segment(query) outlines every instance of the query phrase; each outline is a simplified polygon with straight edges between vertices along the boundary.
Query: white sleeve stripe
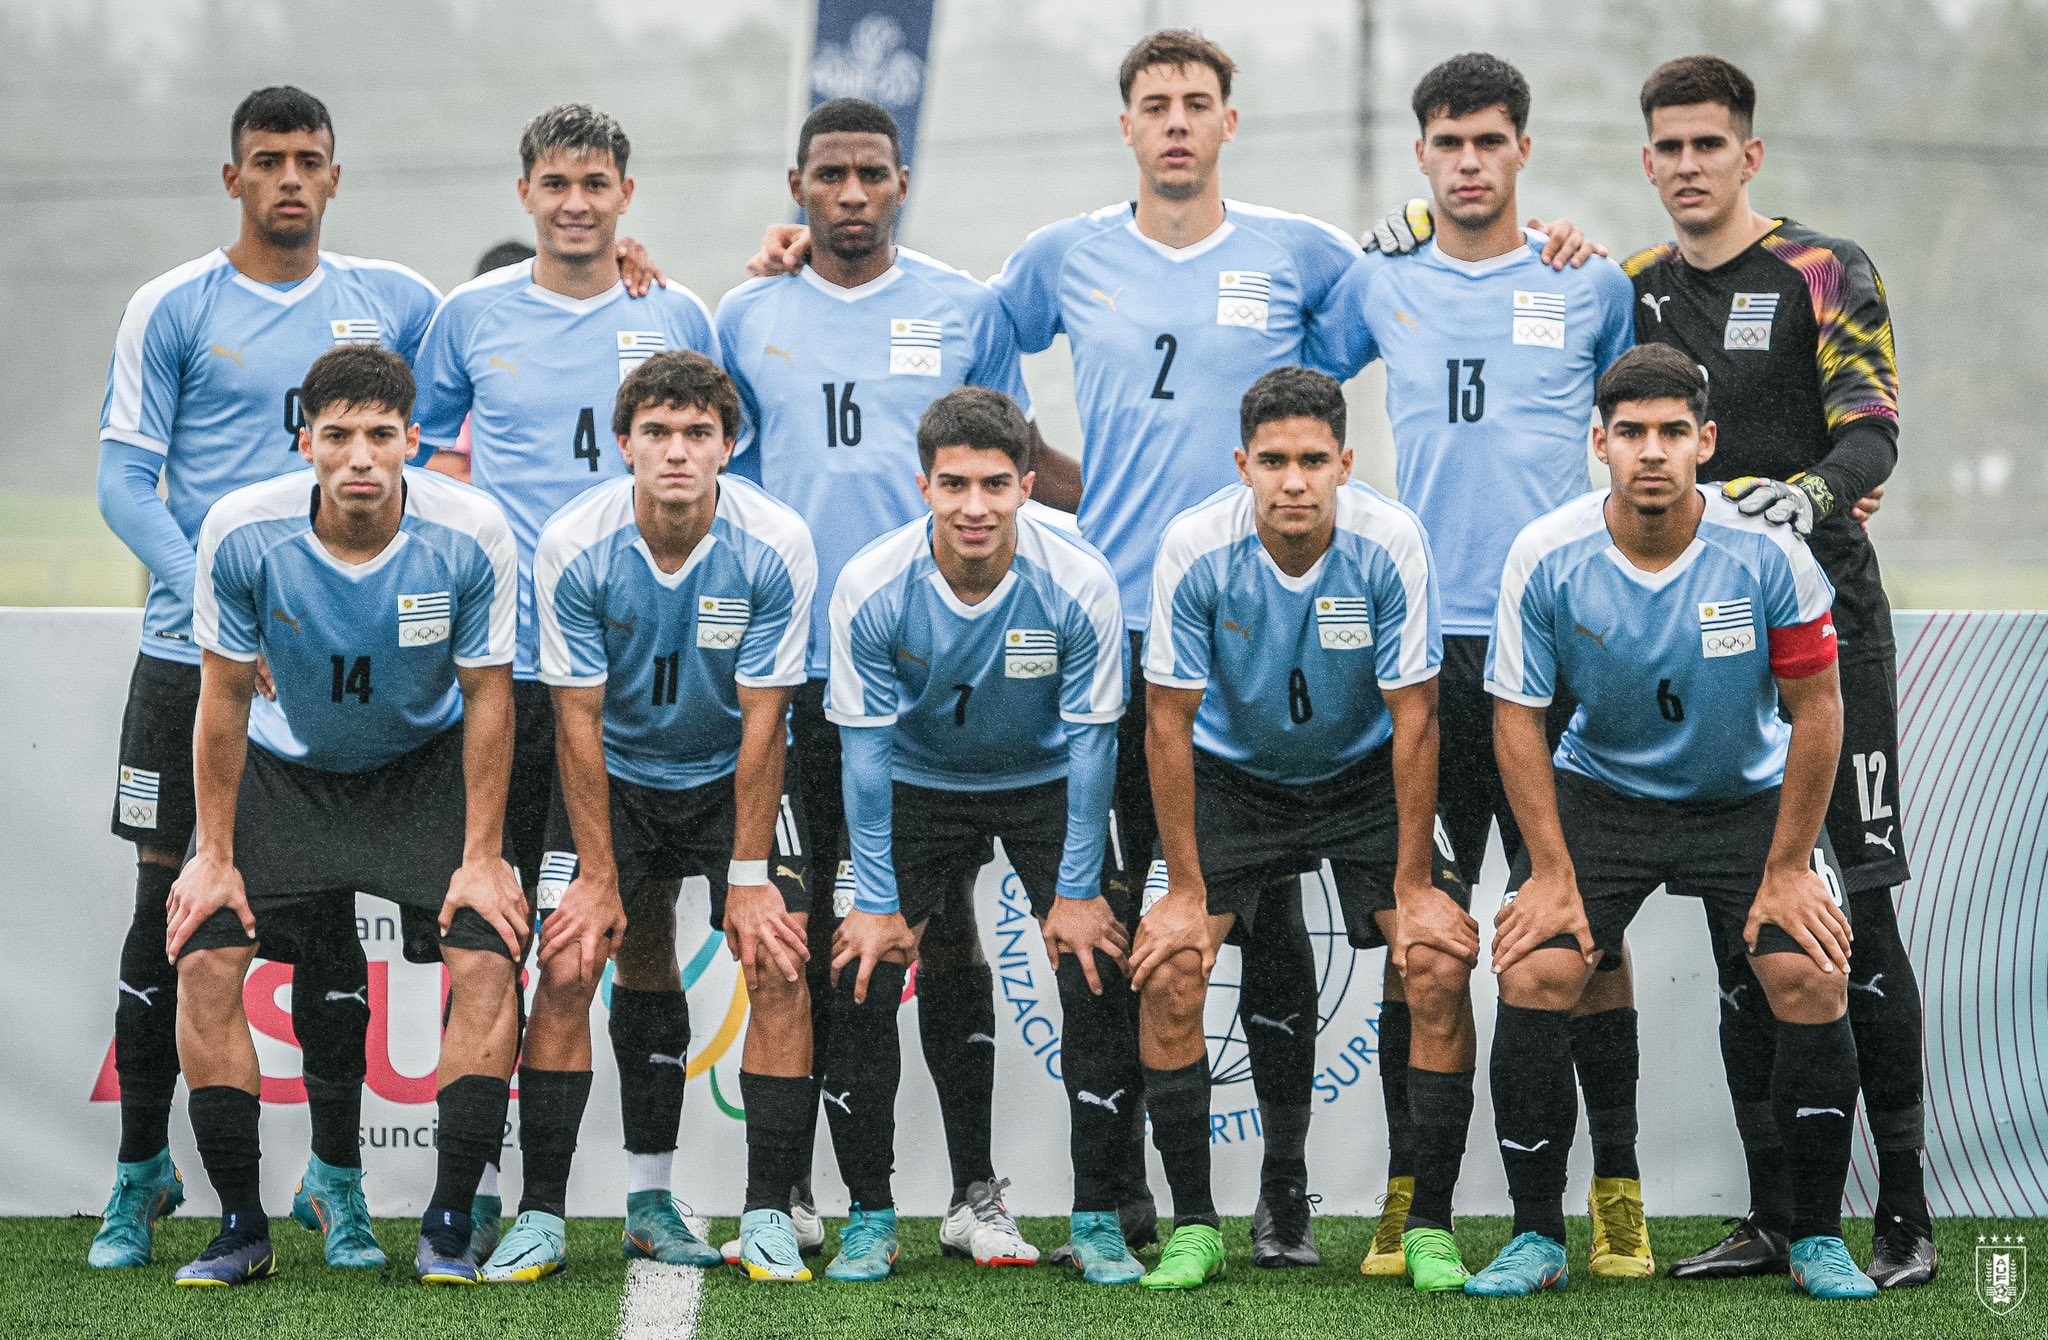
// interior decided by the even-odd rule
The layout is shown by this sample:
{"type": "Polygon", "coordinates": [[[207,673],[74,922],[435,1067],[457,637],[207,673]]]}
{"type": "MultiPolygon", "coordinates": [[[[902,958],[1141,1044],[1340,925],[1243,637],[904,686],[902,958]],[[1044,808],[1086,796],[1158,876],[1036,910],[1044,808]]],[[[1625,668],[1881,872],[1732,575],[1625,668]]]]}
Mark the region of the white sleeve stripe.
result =
{"type": "Polygon", "coordinates": [[[826,697],[827,717],[845,725],[875,720],[866,716],[866,685],[852,649],[851,624],[865,604],[915,563],[924,543],[925,521],[921,518],[881,538],[848,563],[841,572],[829,606],[830,654],[826,697]]]}
{"type": "Polygon", "coordinates": [[[791,688],[799,686],[807,682],[807,675],[800,669],[796,674],[777,673],[766,676],[735,675],[735,683],[741,687],[757,689],[791,688]]]}
{"type": "Polygon", "coordinates": [[[1496,614],[1492,651],[1495,677],[1500,684],[1518,689],[1526,682],[1526,633],[1523,622],[1522,604],[1529,583],[1544,559],[1565,546],[1604,529],[1604,492],[1596,492],[1570,502],[1524,527],[1511,548],[1503,574],[1496,614]]]}
{"type": "Polygon", "coordinates": [[[1547,695],[1539,696],[1516,692],[1493,680],[1488,680],[1485,684],[1486,691],[1491,695],[1522,706],[1533,708],[1547,708],[1554,699],[1547,695]]]}
{"type": "Polygon", "coordinates": [[[1440,676],[1441,666],[1424,666],[1419,670],[1392,680],[1378,680],[1378,687],[1384,691],[1396,690],[1427,682],[1440,676]]]}
{"type": "Polygon", "coordinates": [[[161,455],[168,455],[168,444],[158,439],[137,431],[124,430],[109,426],[100,433],[100,442],[115,442],[133,446],[161,455]]]}
{"type": "MultiPolygon", "coordinates": [[[[104,436],[120,432],[141,434],[143,407],[143,374],[148,327],[163,302],[177,290],[228,263],[225,252],[217,250],[178,266],[141,287],[130,299],[117,332],[110,378],[112,384],[104,436]]],[[[149,446],[148,438],[135,444],[149,446]]],[[[168,451],[160,446],[153,449],[168,451]]]]}
{"type": "Polygon", "coordinates": [[[1153,635],[1147,635],[1144,644],[1144,670],[1147,681],[1191,688],[1206,685],[1206,678],[1197,682],[1176,679],[1177,657],[1174,645],[1173,612],[1176,592],[1196,563],[1209,554],[1227,548],[1239,538],[1239,516],[1244,498],[1228,495],[1186,511],[1168,525],[1154,569],[1152,600],[1153,635]]]}
{"type": "Polygon", "coordinates": [[[775,687],[806,682],[817,581],[816,546],[799,513],[748,482],[721,476],[721,507],[730,506],[730,519],[736,527],[771,550],[780,561],[791,588],[791,613],[775,654],[772,672],[757,687],[775,687]]]}
{"type": "Polygon", "coordinates": [[[415,282],[433,296],[437,304],[443,296],[437,287],[420,273],[399,262],[321,251],[320,256],[325,261],[342,270],[361,269],[394,272],[415,282]]]}
{"type": "Polygon", "coordinates": [[[859,728],[876,728],[892,726],[897,724],[899,717],[894,713],[884,716],[872,716],[850,715],[829,707],[824,711],[828,721],[835,725],[859,728]]]}
{"type": "Polygon", "coordinates": [[[1088,699],[1092,713],[1123,712],[1127,694],[1124,663],[1125,633],[1116,580],[1110,567],[1076,537],[1065,535],[1055,527],[1028,517],[1019,517],[1019,553],[1045,569],[1061,592],[1079,607],[1093,631],[1098,645],[1088,699]]]}
{"type": "Polygon", "coordinates": [[[1061,720],[1072,724],[1093,725],[1108,724],[1121,720],[1126,713],[1124,708],[1120,706],[1114,710],[1099,711],[1081,714],[1071,713],[1064,711],[1060,713],[1061,720]]]}
{"type": "Polygon", "coordinates": [[[215,643],[210,643],[200,640],[195,635],[195,640],[202,650],[242,664],[254,663],[259,657],[259,652],[242,652],[230,650],[215,643]]]}
{"type": "Polygon", "coordinates": [[[1380,548],[1393,563],[1402,583],[1405,604],[1398,661],[1400,684],[1418,682],[1429,669],[1430,608],[1429,603],[1430,563],[1421,525],[1411,512],[1362,486],[1347,488],[1340,496],[1340,524],[1380,548]]]}
{"type": "Polygon", "coordinates": [[[459,668],[487,668],[512,664],[515,658],[512,652],[491,652],[479,657],[454,656],[452,660],[459,668]]]}
{"type": "Polygon", "coordinates": [[[1207,678],[1195,679],[1183,679],[1174,677],[1171,673],[1156,672],[1148,665],[1145,671],[1145,678],[1148,684],[1170,688],[1195,691],[1204,690],[1209,682],[1207,678]]]}
{"type": "Polygon", "coordinates": [[[1225,199],[1226,212],[1254,218],[1293,220],[1314,226],[1342,243],[1354,253],[1363,254],[1359,241],[1336,226],[1312,216],[1231,199],[1225,199]]]}
{"type": "Polygon", "coordinates": [[[608,673],[602,673],[586,676],[578,676],[571,674],[552,674],[543,669],[537,677],[541,683],[554,687],[568,687],[572,688],[593,687],[604,685],[608,680],[608,673]]]}

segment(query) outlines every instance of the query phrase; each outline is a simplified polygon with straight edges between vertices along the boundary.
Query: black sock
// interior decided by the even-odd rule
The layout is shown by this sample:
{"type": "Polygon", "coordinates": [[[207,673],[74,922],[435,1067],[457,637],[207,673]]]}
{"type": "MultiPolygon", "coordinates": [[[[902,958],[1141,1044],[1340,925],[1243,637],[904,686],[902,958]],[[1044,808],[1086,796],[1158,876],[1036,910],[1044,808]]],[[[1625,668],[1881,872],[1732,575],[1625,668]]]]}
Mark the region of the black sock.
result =
{"type": "Polygon", "coordinates": [[[1877,1155],[1879,1179],[1877,1214],[1880,1224],[1896,1217],[1923,1228],[1929,1224],[1922,1155],[1925,1142],[1922,999],[1915,971],[1901,938],[1890,888],[1853,892],[1848,898],[1856,936],[1851,953],[1848,992],[1849,1019],[1855,1036],[1863,1101],[1877,1155]]]}
{"type": "Polygon", "coordinates": [[[854,1002],[855,970],[847,968],[834,991],[834,1016],[830,1050],[821,1091],[837,1160],[853,1204],[868,1211],[894,1207],[892,1186],[896,1098],[900,1081],[901,1059],[897,1020],[907,971],[902,964],[881,963],[872,970],[865,1003],[854,1002]]]}
{"type": "MultiPolygon", "coordinates": [[[[1147,1157],[1149,1120],[1145,1091],[1145,1071],[1141,1064],[1134,1064],[1132,1073],[1136,1085],[1132,1100],[1120,1105],[1128,1115],[1128,1124],[1122,1140],[1120,1206],[1154,1204],[1154,1196],[1149,1181],[1149,1169],[1147,1157]]],[[[1120,1002],[1124,1010],[1122,1026],[1134,1041],[1140,1034],[1140,995],[1133,990],[1122,993],[1120,1002]]]]}
{"type": "Polygon", "coordinates": [[[483,1168],[499,1161],[509,1100],[509,1082],[492,1076],[471,1074],[440,1086],[437,1102],[437,1174],[428,1212],[456,1213],[468,1217],[483,1168]]]}
{"type": "Polygon", "coordinates": [[[811,1099],[806,1112],[806,1124],[802,1142],[805,1152],[804,1175],[797,1188],[808,1193],[822,1103],[822,1090],[832,1034],[832,1018],[836,1007],[835,992],[830,973],[832,928],[837,919],[825,914],[830,908],[824,908],[810,917],[808,924],[810,956],[806,969],[812,1028],[812,1056],[811,1099]]]}
{"type": "Polygon", "coordinates": [[[631,990],[614,984],[610,1007],[609,1034],[619,1074],[624,1147],[630,1153],[665,1153],[676,1149],[686,1086],[686,1070],[691,1031],[686,998],[680,990],[653,992],[631,990]]]}
{"type": "Polygon", "coordinates": [[[1306,1143],[1312,1106],[1318,995],[1313,951],[1303,919],[1300,878],[1292,876],[1262,891],[1256,928],[1243,952],[1239,1013],[1260,1108],[1263,1145],[1261,1187],[1290,1183],[1304,1190],[1307,1184],[1306,1143]]]}
{"type": "Polygon", "coordinates": [[[1410,1064],[1408,1083],[1416,1152],[1414,1197],[1407,1223],[1410,1228],[1431,1227],[1451,1230],[1453,1199],[1462,1164],[1474,1102],[1474,1072],[1442,1073],[1420,1069],[1410,1064]]]}
{"type": "Polygon", "coordinates": [[[1593,1175],[1597,1178],[1639,1178],[1637,1100],[1639,1076],[1638,1012],[1632,1007],[1622,1007],[1572,1019],[1571,1048],[1586,1108],[1588,1129],[1593,1148],[1593,1175]]]}
{"type": "Polygon", "coordinates": [[[1076,957],[1063,956],[1056,973],[1062,1011],[1061,1068],[1070,1114],[1070,1154],[1074,1178],[1074,1211],[1116,1211],[1125,1179],[1124,1159],[1132,1111],[1140,1092],[1136,1036],[1128,1027],[1123,998],[1132,994],[1120,969],[1099,951],[1094,960],[1104,994],[1093,995],[1076,957]]]}
{"type": "Polygon", "coordinates": [[[1176,1227],[1199,1223],[1220,1228],[1211,1190],[1211,1157],[1209,1145],[1211,1076],[1206,1056],[1192,1065],[1174,1070],[1144,1069],[1154,1145],[1160,1153],[1171,1193],[1176,1227]]]}
{"type": "Polygon", "coordinates": [[[167,1149],[169,1120],[179,1069],[176,1034],[177,971],[164,954],[167,925],[166,903],[178,871],[150,862],[138,860],[134,909],[120,957],[115,1020],[115,1066],[120,1085],[121,1132],[118,1159],[128,1163],[148,1161],[167,1149]]]}
{"type": "Polygon", "coordinates": [[[1850,1160],[1858,1082],[1854,1034],[1845,1016],[1827,1025],[1779,1024],[1779,1042],[1772,1080],[1772,1097],[1785,1149],[1793,1201],[1790,1236],[1794,1241],[1813,1236],[1840,1236],[1841,1203],[1850,1160]]]}
{"type": "Polygon", "coordinates": [[[210,1182],[220,1200],[223,1233],[236,1232],[255,1237],[267,1237],[267,1220],[262,1207],[260,1189],[259,1097],[231,1086],[208,1086],[190,1092],[188,1108],[198,1149],[210,1182]]]}
{"type": "Polygon", "coordinates": [[[338,891],[323,897],[334,899],[321,927],[304,938],[293,973],[292,1018],[303,1056],[304,1080],[308,1095],[312,1153],[333,1168],[360,1168],[362,1090],[366,1072],[366,1042],[370,1018],[367,962],[355,929],[352,892],[338,891]]]}
{"type": "Polygon", "coordinates": [[[985,962],[933,972],[926,962],[919,967],[916,992],[921,1049],[937,1092],[956,1198],[973,1182],[994,1180],[991,1125],[995,1075],[993,973],[985,962]]]}
{"type": "Polygon", "coordinates": [[[1490,1086],[1495,1106],[1495,1124],[1515,1213],[1513,1231],[1540,1233],[1562,1243],[1565,1237],[1563,1206],[1569,1151],[1575,1135],[1578,1101],[1573,1082],[1571,1059],[1572,1020],[1569,1012],[1519,1008],[1503,1002],[1499,1005],[1490,1066],[1490,1086]]]}
{"type": "Polygon", "coordinates": [[[1412,1017],[1406,1000],[1383,1000],[1378,1025],[1379,1066],[1389,1139],[1388,1180],[1415,1175],[1415,1131],[1409,1093],[1409,1078],[1412,1032],[1412,1017]]]}
{"type": "Polygon", "coordinates": [[[790,1212],[792,1187],[808,1175],[811,1136],[817,1100],[811,1077],[789,1078],[757,1075],[741,1070],[740,1088],[746,1116],[747,1180],[743,1213],[763,1208],[790,1212]]]}
{"type": "Polygon", "coordinates": [[[575,1148],[592,1081],[592,1072],[543,1070],[524,1063],[520,1069],[520,1146],[525,1170],[520,1212],[539,1211],[565,1218],[567,1189],[575,1148]]]}
{"type": "Polygon", "coordinates": [[[1742,1143],[1750,1190],[1750,1216],[1761,1226],[1783,1234],[1790,1228],[1792,1197],[1783,1144],[1771,1098],[1771,1078],[1777,1051],[1777,1025],[1762,988],[1744,958],[1738,955],[1720,966],[1718,987],[1721,1001],[1719,1039],[1738,1132],[1742,1143]]]}

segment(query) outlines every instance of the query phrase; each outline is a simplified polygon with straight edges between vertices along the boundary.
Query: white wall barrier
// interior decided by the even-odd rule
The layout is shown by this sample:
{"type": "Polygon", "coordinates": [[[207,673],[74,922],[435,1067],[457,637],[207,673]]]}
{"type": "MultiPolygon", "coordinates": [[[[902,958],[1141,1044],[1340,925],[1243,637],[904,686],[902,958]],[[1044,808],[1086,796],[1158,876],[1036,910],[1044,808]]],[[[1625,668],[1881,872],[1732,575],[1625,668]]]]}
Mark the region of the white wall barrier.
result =
{"type": "MultiPolygon", "coordinates": [[[[1900,614],[1904,826],[1918,877],[1901,896],[1901,920],[1926,993],[1931,1182],[1940,1213],[2048,1215],[2048,614],[1900,614]]],[[[117,956],[133,897],[132,850],[107,832],[119,721],[138,631],[135,611],[0,610],[0,838],[6,849],[4,972],[0,972],[0,1122],[12,1152],[0,1181],[0,1214],[68,1214],[98,1210],[111,1177],[118,1122],[111,1044],[117,956]]],[[[1642,1025],[1641,1156],[1652,1213],[1740,1213],[1746,1191],[1717,1049],[1716,992],[1698,905],[1652,898],[1632,930],[1642,1025]]],[[[998,989],[997,1161],[1018,1212],[1064,1214],[1070,1193],[1056,995],[1038,934],[1014,877],[998,864],[980,880],[980,926],[998,989]]],[[[439,971],[402,962],[395,909],[363,897],[358,922],[371,963],[369,1074],[362,1134],[373,1211],[417,1214],[431,1186],[439,971]]],[[[1369,1214],[1383,1185],[1385,1149],[1375,1033],[1384,953],[1351,954],[1319,879],[1304,882],[1322,985],[1311,1167],[1326,1213],[1369,1214]]],[[[731,960],[705,923],[705,887],[693,880],[684,890],[680,945],[694,1030],[676,1191],[703,1212],[736,1213],[744,1187],[737,1075],[746,1006],[731,960]]],[[[248,1005],[264,1067],[265,1200],[282,1211],[306,1156],[307,1117],[288,1015],[289,969],[260,962],[248,981],[248,1005]]],[[[1235,1002],[1236,952],[1225,950],[1210,1003],[1217,1193],[1227,1212],[1249,1212],[1261,1145],[1235,1002]]],[[[949,1190],[935,1100],[919,1056],[913,1008],[905,1010],[898,1199],[909,1213],[939,1213],[949,1190]]],[[[618,1214],[625,1198],[615,1077],[603,1041],[571,1195],[572,1214],[618,1214]]],[[[1457,1205],[1466,1213],[1508,1208],[1483,1079],[1494,1001],[1489,974],[1475,977],[1483,1081],[1457,1205]]],[[[172,1138],[197,1214],[213,1209],[180,1101],[172,1138]]],[[[1503,875],[1496,845],[1474,904],[1484,926],[1497,907],[1503,875]]],[[[827,1210],[846,1204],[821,1130],[816,1179],[827,1210]]],[[[1866,1139],[1850,1186],[1851,1207],[1866,1213],[1874,1186],[1866,1139]]],[[[507,1204],[518,1195],[516,1132],[507,1130],[507,1204]]],[[[1583,1130],[1574,1159],[1575,1187],[1591,1174],[1583,1130]]]]}

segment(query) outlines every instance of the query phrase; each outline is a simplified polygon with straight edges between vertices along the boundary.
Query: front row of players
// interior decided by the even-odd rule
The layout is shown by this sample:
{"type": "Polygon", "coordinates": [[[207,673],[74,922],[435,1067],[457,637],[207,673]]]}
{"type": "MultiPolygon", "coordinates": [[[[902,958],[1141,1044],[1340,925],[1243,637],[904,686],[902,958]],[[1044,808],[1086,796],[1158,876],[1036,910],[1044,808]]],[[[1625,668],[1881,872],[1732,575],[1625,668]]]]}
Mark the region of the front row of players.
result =
{"type": "MultiPolygon", "coordinates": [[[[935,401],[918,430],[926,517],[882,536],[845,567],[830,601],[828,716],[841,729],[853,899],[832,937],[830,1029],[812,1056],[808,866],[783,794],[784,719],[806,666],[817,560],[797,514],[723,470],[740,410],[732,382],[701,355],[657,354],[621,385],[613,426],[632,473],[564,507],[542,533],[535,570],[541,671],[557,702],[558,776],[540,890],[539,978],[521,1072],[527,1208],[487,1266],[492,1279],[538,1279],[566,1262],[562,1202],[591,1072],[588,1004],[608,958],[624,991],[676,996],[673,953],[621,952],[630,922],[670,924],[679,880],[702,874],[753,1004],[742,1067],[749,1167],[738,1263],[753,1280],[809,1280],[790,1212],[821,1090],[853,1211],[828,1278],[885,1279],[899,1254],[892,1191],[898,1004],[923,932],[1000,837],[1040,921],[1061,997],[1075,1195],[1067,1256],[1091,1283],[1197,1288],[1224,1266],[1210,1179],[1203,999],[1219,945],[1248,932],[1268,884],[1329,860],[1353,946],[1387,945],[1415,1021],[1408,1083],[1418,1171],[1402,1245],[1417,1289],[1516,1296],[1564,1286],[1564,1168],[1577,1114],[1567,1033],[1592,974],[1616,967],[1628,921],[1657,885],[1705,900],[1716,955],[1748,958],[1778,1020],[1773,1097],[1794,1183],[1793,1281],[1820,1298],[1874,1296],[1838,1235],[1858,1077],[1844,989],[1851,932],[1822,828],[1842,726],[1828,583],[1803,543],[1697,484],[1715,442],[1698,368],[1671,349],[1646,345],[1602,378],[1594,443],[1614,482],[1527,527],[1505,569],[1487,669],[1504,778],[1527,841],[1493,943],[1501,990],[1490,1077],[1517,1234],[1490,1267],[1468,1276],[1452,1233],[1451,1205],[1472,1113],[1476,1046],[1468,982],[1481,948],[1466,889],[1435,837],[1439,610],[1428,540],[1414,514],[1352,479],[1341,387],[1300,367],[1270,372],[1243,398],[1236,484],[1171,523],[1154,573],[1146,736],[1164,874],[1132,908],[1099,889],[1127,672],[1117,580],[1096,550],[1030,513],[1032,430],[1002,394],[971,386],[935,401]],[[1172,1193],[1176,1226],[1148,1274],[1118,1226],[1141,1091],[1172,1193]],[[1566,692],[1580,705],[1553,755],[1544,710],[1566,692]]],[[[314,469],[229,494],[201,531],[195,633],[206,655],[196,748],[200,830],[171,900],[168,951],[180,969],[180,1043],[199,1152],[222,1203],[222,1232],[179,1283],[238,1284],[275,1270],[256,1178],[259,1070],[239,1001],[249,959],[324,942],[359,890],[437,912],[452,988],[440,1072],[438,1174],[416,1255],[425,1282],[477,1283],[468,1208],[500,1136],[521,1030],[517,978],[531,923],[503,838],[518,578],[508,523],[484,496],[404,464],[417,446],[411,374],[394,354],[348,347],[323,356],[304,380],[302,451],[314,469]],[[277,696],[254,694],[262,656],[277,696]]],[[[635,1153],[628,1253],[711,1262],[667,1199],[667,1155],[635,1153]]],[[[637,1103],[667,1125],[627,1147],[671,1149],[680,1107],[637,1103]]]]}

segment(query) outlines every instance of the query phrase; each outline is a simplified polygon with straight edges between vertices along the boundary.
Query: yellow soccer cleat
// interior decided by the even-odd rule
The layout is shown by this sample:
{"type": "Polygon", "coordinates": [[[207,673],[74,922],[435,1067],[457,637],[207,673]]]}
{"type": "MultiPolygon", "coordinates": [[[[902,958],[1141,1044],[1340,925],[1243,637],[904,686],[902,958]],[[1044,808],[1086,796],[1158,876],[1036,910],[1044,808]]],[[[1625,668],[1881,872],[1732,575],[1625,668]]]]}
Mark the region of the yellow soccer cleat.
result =
{"type": "Polygon", "coordinates": [[[1412,1176],[1389,1178],[1377,1230],[1367,1256],[1361,1264],[1360,1273],[1365,1276],[1399,1278],[1407,1274],[1407,1264],[1402,1238],[1414,1194],[1414,1180],[1412,1176]]]}
{"type": "Polygon", "coordinates": [[[1593,1233],[1589,1270],[1593,1276],[1616,1279],[1649,1278],[1656,1274],[1656,1265],[1650,1244],[1639,1178],[1594,1178],[1589,1198],[1589,1210],[1593,1233]]]}

